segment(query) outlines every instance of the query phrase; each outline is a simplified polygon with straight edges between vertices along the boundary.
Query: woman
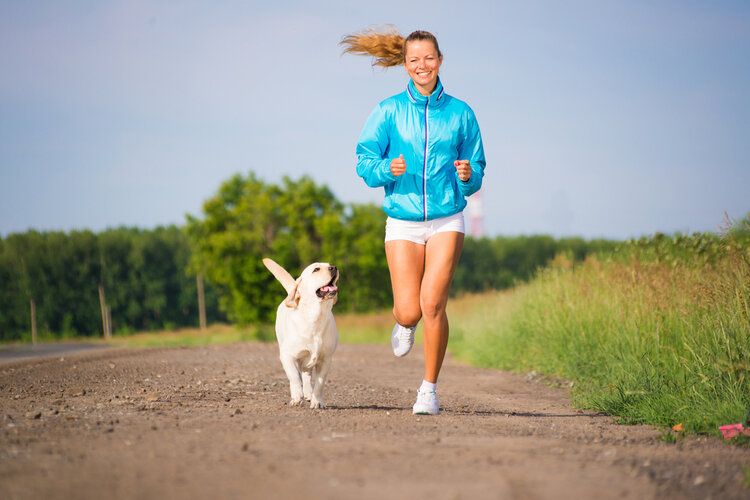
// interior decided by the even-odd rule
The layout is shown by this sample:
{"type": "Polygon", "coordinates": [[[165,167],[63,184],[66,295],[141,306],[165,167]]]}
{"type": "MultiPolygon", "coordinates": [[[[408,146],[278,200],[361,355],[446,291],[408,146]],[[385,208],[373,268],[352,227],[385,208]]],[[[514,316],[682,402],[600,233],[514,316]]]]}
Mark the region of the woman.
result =
{"type": "Polygon", "coordinates": [[[413,409],[414,414],[438,414],[437,380],[446,350],[449,330],[446,309],[449,287],[461,253],[464,236],[463,210],[467,203],[465,199],[481,187],[485,161],[480,132],[473,112],[467,104],[446,94],[439,77],[439,70],[443,60],[436,38],[427,31],[415,31],[405,38],[398,33],[367,32],[343,37],[344,52],[374,56],[376,65],[387,67],[404,64],[410,79],[406,90],[379,103],[371,113],[362,131],[357,147],[357,173],[371,187],[383,187],[385,191],[383,208],[387,215],[385,247],[393,290],[395,326],[392,332],[392,346],[396,356],[405,356],[413,345],[416,326],[421,318],[424,323],[424,376],[413,409]]]}

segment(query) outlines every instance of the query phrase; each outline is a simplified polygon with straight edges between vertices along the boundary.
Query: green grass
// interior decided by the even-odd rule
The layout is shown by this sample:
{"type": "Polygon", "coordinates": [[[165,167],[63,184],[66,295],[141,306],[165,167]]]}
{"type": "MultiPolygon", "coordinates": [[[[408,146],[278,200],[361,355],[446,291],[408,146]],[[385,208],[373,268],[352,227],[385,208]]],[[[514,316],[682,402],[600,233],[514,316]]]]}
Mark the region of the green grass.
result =
{"type": "MultiPolygon", "coordinates": [[[[509,294],[498,294],[451,307],[452,351],[462,358],[478,365],[521,371],[534,370],[573,381],[572,397],[575,405],[619,416],[624,423],[648,423],[667,426],[682,422],[690,432],[718,434],[718,425],[742,420],[750,404],[750,248],[745,245],[719,245],[708,259],[695,242],[690,239],[678,245],[680,252],[668,252],[668,257],[656,255],[644,241],[613,259],[590,258],[581,265],[573,267],[563,258],[533,281],[509,294]]],[[[660,249],[668,245],[659,241],[660,249]]]]}
{"type": "Polygon", "coordinates": [[[275,338],[272,325],[241,327],[230,325],[216,324],[210,326],[204,331],[194,328],[171,331],[145,332],[123,335],[114,335],[109,344],[116,346],[138,348],[171,347],[187,347],[224,344],[249,341],[263,341],[275,338]]]}

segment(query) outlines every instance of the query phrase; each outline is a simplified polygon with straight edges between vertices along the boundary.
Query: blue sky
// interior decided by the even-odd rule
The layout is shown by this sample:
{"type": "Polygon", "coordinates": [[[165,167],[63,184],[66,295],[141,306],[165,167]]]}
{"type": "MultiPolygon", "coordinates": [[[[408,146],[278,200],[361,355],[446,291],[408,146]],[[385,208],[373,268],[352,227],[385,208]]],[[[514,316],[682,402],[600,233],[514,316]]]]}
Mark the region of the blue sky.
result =
{"type": "Polygon", "coordinates": [[[0,3],[0,236],[28,229],[102,229],[123,224],[144,227],[184,222],[186,213],[200,214],[202,205],[232,173],[253,171],[268,182],[309,174],[346,202],[381,202],[382,191],[366,187],[354,172],[356,140],[366,117],[377,102],[402,90],[408,80],[403,68],[373,69],[367,57],[342,56],[338,42],[344,34],[390,22],[406,34],[417,28],[435,32],[445,57],[441,77],[447,92],[470,103],[482,129],[488,163],[484,186],[485,227],[488,234],[545,234],[624,238],[662,232],[717,230],[725,212],[737,219],[750,209],[750,2],[591,1],[434,2],[170,2],[132,1],[53,1],[5,2],[0,3]]]}

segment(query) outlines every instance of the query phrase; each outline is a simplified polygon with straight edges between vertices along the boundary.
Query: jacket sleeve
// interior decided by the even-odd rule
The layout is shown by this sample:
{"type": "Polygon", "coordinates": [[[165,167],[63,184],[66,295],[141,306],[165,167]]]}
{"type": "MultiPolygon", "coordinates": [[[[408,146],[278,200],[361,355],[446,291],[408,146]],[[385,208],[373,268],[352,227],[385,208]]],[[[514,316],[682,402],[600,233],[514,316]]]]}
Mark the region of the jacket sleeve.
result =
{"type": "Polygon", "coordinates": [[[390,172],[390,159],[385,158],[389,143],[386,118],[381,106],[377,105],[369,116],[360,135],[356,150],[357,158],[356,172],[365,182],[369,187],[380,187],[396,181],[396,177],[390,172]]]}
{"type": "Polygon", "coordinates": [[[461,193],[466,197],[470,196],[476,192],[481,188],[484,171],[486,164],[480,130],[475,115],[469,107],[465,127],[465,136],[459,150],[459,159],[468,159],[472,172],[470,179],[465,182],[458,178],[458,186],[461,193]]]}

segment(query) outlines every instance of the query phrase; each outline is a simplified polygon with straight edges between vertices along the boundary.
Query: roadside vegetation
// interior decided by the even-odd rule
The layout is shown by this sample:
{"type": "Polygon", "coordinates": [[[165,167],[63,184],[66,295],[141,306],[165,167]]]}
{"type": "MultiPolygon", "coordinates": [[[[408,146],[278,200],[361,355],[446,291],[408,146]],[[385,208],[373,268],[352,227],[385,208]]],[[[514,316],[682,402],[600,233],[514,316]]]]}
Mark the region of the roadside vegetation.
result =
{"type": "Polygon", "coordinates": [[[750,406],[750,238],[739,231],[722,237],[710,234],[668,237],[661,235],[624,244],[614,252],[590,256],[579,266],[561,255],[531,282],[511,292],[486,295],[455,310],[452,319],[451,350],[463,359],[478,365],[520,371],[535,371],[571,381],[574,404],[614,415],[629,423],[648,423],[669,426],[682,423],[687,431],[716,434],[719,425],[741,421],[750,406]]]}
{"type": "Polygon", "coordinates": [[[117,347],[142,348],[193,347],[199,346],[229,344],[240,342],[257,341],[268,341],[275,338],[272,324],[248,327],[240,327],[233,325],[219,323],[210,325],[204,330],[197,328],[183,328],[172,331],[140,332],[132,334],[115,335],[106,344],[117,347]]]}

